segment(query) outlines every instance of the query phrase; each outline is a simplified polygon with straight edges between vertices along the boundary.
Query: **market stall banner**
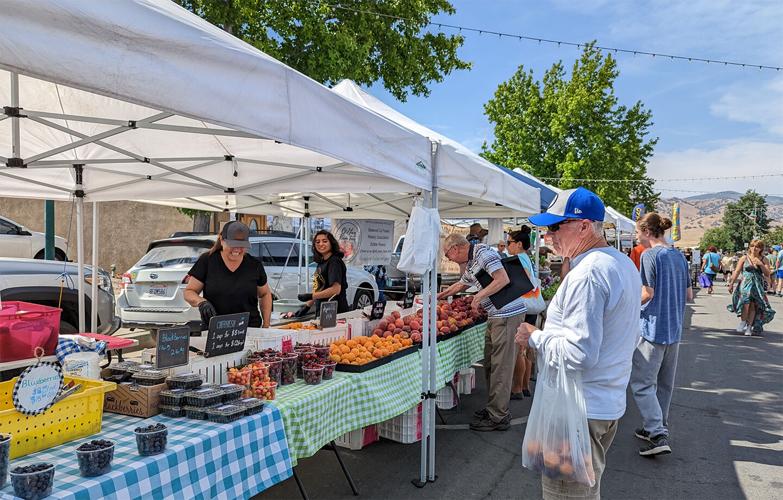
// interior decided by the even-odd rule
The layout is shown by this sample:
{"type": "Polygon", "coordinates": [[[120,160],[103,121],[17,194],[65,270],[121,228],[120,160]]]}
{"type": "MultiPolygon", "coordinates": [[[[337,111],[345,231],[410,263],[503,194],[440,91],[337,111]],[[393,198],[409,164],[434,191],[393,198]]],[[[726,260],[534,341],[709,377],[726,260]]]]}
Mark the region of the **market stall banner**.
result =
{"type": "MultiPolygon", "coordinates": [[[[208,499],[219,498],[248,498],[292,476],[292,467],[281,415],[275,407],[267,406],[262,413],[244,418],[230,424],[222,424],[186,419],[175,419],[158,416],[146,420],[109,413],[104,414],[101,433],[94,438],[107,439],[116,443],[111,471],[101,476],[86,479],[80,476],[79,466],[74,454],[75,443],[68,443],[12,461],[12,467],[18,463],[48,462],[56,465],[52,498],[82,499],[111,498],[135,499],[168,498],[208,499]],[[133,428],[161,422],[168,427],[168,443],[165,453],[145,457],[139,456],[133,428]]],[[[10,480],[0,492],[0,500],[15,498],[10,480]]]]}
{"type": "Polygon", "coordinates": [[[354,266],[377,265],[390,265],[393,247],[394,221],[369,219],[351,220],[344,219],[335,221],[334,234],[338,241],[346,263],[354,266]]]}
{"type": "MultiPolygon", "coordinates": [[[[334,372],[334,378],[317,385],[307,385],[301,382],[279,388],[276,401],[271,402],[282,412],[291,456],[294,463],[299,459],[312,456],[328,443],[347,432],[390,419],[407,411],[421,401],[421,350],[362,373],[334,372]]],[[[483,352],[486,323],[471,328],[452,338],[438,343],[437,378],[439,388],[452,378],[455,372],[469,367],[483,358],[483,352]]]]}

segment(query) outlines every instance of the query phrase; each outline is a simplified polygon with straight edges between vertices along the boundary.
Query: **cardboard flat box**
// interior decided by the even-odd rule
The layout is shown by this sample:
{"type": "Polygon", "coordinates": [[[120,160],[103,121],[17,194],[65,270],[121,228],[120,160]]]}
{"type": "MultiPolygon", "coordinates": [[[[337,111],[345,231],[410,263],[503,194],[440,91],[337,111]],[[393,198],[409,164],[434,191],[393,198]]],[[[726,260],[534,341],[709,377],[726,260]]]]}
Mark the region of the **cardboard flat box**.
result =
{"type": "Polygon", "coordinates": [[[104,410],[109,412],[138,417],[146,418],[158,414],[159,396],[161,391],[167,388],[165,383],[153,386],[144,386],[136,384],[132,382],[117,383],[117,389],[105,395],[104,400],[104,410]]]}

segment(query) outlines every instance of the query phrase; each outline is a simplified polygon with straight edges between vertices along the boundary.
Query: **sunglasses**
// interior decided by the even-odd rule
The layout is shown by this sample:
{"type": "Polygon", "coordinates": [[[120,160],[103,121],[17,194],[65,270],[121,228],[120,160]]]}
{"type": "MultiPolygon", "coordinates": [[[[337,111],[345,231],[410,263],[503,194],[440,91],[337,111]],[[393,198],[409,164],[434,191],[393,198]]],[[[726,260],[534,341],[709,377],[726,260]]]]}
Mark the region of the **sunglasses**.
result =
{"type": "Polygon", "coordinates": [[[561,227],[562,226],[568,223],[581,220],[582,219],[567,219],[567,220],[551,225],[547,225],[547,230],[552,233],[557,232],[561,227]]]}

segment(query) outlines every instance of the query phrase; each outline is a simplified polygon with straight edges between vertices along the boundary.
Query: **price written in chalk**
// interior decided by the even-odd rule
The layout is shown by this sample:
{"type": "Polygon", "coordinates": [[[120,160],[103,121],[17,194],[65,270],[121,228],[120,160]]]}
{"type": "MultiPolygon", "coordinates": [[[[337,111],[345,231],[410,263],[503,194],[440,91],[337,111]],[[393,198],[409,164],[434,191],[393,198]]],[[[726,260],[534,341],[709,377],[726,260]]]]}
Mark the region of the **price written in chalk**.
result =
{"type": "Polygon", "coordinates": [[[158,332],[158,338],[156,350],[156,364],[157,368],[167,368],[186,365],[189,360],[189,355],[188,350],[190,343],[190,328],[186,326],[180,327],[161,329],[158,332]]]}
{"type": "Polygon", "coordinates": [[[227,354],[241,351],[244,348],[249,319],[249,313],[238,313],[236,314],[224,315],[211,318],[205,348],[205,357],[227,354]]]}

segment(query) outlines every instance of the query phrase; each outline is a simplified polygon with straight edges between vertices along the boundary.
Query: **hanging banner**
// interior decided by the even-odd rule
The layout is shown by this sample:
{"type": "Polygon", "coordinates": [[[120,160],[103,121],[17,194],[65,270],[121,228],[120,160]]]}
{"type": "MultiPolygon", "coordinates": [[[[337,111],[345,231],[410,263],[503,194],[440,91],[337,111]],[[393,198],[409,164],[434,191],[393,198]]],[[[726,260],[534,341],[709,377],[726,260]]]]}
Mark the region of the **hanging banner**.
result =
{"type": "Polygon", "coordinates": [[[680,216],[680,208],[679,203],[674,203],[672,206],[672,231],[671,233],[672,241],[678,241],[681,239],[680,216]]]}
{"type": "Polygon", "coordinates": [[[359,220],[345,219],[335,221],[333,233],[339,244],[340,248],[344,255],[344,262],[354,266],[377,265],[390,265],[393,246],[394,222],[383,220],[359,220]]]}
{"type": "Polygon", "coordinates": [[[644,203],[639,203],[633,208],[632,215],[632,221],[636,221],[640,219],[645,215],[646,209],[644,203]]]}

